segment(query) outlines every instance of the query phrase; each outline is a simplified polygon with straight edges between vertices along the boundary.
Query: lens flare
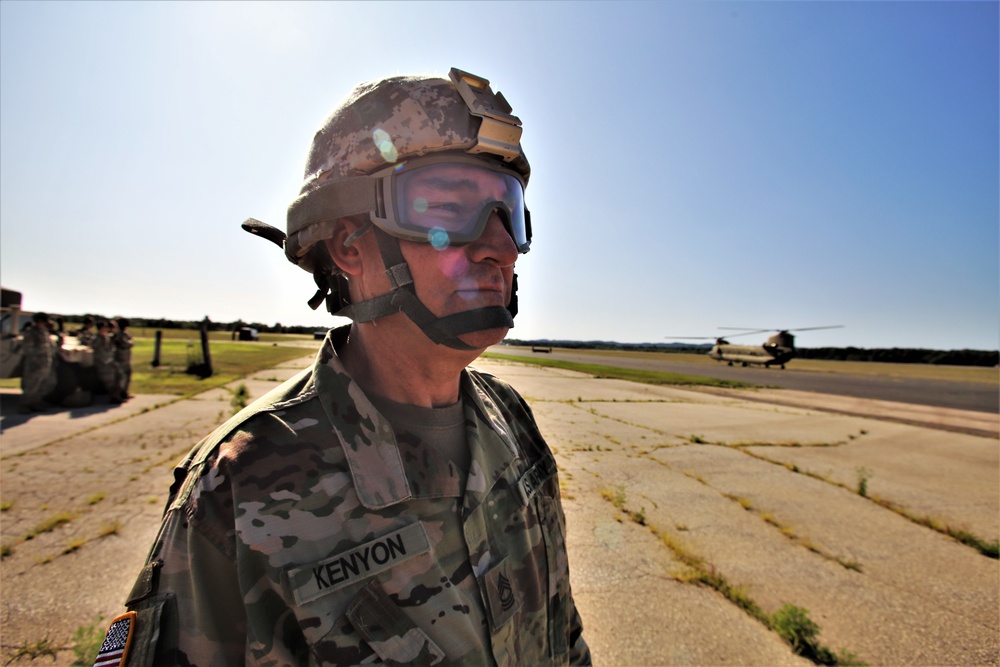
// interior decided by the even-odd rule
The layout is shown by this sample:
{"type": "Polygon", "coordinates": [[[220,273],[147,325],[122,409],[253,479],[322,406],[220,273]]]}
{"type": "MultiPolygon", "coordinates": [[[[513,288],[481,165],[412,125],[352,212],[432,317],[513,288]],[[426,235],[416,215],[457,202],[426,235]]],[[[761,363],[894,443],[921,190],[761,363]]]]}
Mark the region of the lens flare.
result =
{"type": "Polygon", "coordinates": [[[427,200],[421,197],[418,197],[414,199],[412,206],[415,213],[424,213],[428,210],[429,206],[427,200]]]}
{"type": "Polygon", "coordinates": [[[392,142],[390,135],[385,131],[380,128],[376,128],[373,132],[372,138],[374,143],[386,161],[390,163],[395,163],[398,157],[398,153],[392,142]]]}
{"type": "Polygon", "coordinates": [[[438,227],[434,227],[428,231],[428,241],[436,250],[442,250],[450,246],[450,238],[448,232],[442,228],[438,227]]]}

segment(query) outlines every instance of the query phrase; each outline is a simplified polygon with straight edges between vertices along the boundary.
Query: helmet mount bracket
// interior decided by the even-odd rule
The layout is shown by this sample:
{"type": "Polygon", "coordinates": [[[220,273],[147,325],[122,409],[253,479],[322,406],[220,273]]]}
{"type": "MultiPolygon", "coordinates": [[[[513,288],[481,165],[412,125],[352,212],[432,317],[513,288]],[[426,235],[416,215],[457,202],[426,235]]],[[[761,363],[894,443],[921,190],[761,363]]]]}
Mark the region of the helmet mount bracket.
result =
{"type": "Polygon", "coordinates": [[[520,153],[519,143],[522,131],[520,118],[511,114],[512,108],[500,92],[494,93],[490,88],[488,80],[453,67],[448,75],[468,107],[471,115],[481,118],[477,144],[468,150],[469,154],[484,152],[500,156],[506,163],[514,160],[520,153]]]}

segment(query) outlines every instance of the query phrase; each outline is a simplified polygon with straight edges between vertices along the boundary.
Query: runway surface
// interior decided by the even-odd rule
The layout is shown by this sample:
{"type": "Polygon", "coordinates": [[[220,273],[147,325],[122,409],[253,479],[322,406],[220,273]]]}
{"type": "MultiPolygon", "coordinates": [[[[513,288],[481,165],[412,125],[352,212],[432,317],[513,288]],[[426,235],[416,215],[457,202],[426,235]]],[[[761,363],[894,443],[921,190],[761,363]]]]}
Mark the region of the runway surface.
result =
{"type": "MultiPolygon", "coordinates": [[[[798,370],[793,367],[778,369],[750,368],[675,360],[666,354],[660,358],[636,358],[610,353],[590,352],[584,353],[556,348],[549,354],[537,354],[537,356],[571,362],[680,373],[747,382],[763,386],[837,395],[1000,414],[1000,393],[995,385],[973,382],[961,382],[915,378],[888,377],[845,373],[830,373],[798,370]]],[[[503,354],[533,354],[526,348],[496,346],[489,351],[503,354]]]]}

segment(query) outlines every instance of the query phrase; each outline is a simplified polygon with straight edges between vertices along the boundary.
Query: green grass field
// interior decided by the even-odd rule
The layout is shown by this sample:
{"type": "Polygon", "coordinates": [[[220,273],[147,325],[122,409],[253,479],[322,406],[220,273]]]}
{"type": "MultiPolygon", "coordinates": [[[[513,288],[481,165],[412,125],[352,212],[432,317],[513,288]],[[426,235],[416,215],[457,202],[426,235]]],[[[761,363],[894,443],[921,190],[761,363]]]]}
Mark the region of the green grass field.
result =
{"type": "Polygon", "coordinates": [[[559,368],[590,374],[597,378],[618,379],[654,385],[695,385],[734,388],[748,388],[756,386],[750,383],[668,372],[641,370],[570,362],[534,356],[517,356],[487,352],[482,357],[490,359],[505,360],[548,367],[559,368]]]}
{"type": "Polygon", "coordinates": [[[131,393],[157,393],[189,395],[245,377],[253,373],[279,364],[288,360],[311,356],[316,350],[298,346],[285,346],[274,343],[256,342],[233,342],[226,339],[209,341],[214,375],[203,380],[184,372],[195,353],[200,354],[200,340],[190,341],[165,337],[161,346],[161,365],[155,369],[151,366],[154,348],[154,338],[136,338],[133,353],[131,393]]]}
{"type": "MultiPolygon", "coordinates": [[[[321,343],[306,335],[282,334],[262,335],[260,342],[232,342],[228,332],[214,332],[210,337],[210,352],[214,372],[211,377],[203,379],[185,372],[190,362],[200,355],[200,337],[197,331],[183,330],[164,330],[159,367],[152,367],[155,338],[139,336],[141,329],[133,333],[135,337],[132,358],[132,378],[130,394],[169,394],[188,396],[225,384],[289,360],[313,356],[321,343]]],[[[20,378],[0,379],[0,388],[20,388],[20,378]]]]}
{"type": "MultiPolygon", "coordinates": [[[[843,373],[862,375],[877,375],[885,377],[899,377],[986,383],[1000,386],[1000,372],[996,368],[951,366],[924,364],[901,364],[873,362],[820,360],[796,358],[788,363],[788,369],[818,372],[843,373]]],[[[672,360],[710,365],[720,363],[703,354],[599,350],[564,350],[583,355],[611,355],[629,358],[648,358],[672,360]]],[[[510,346],[511,353],[531,355],[529,347],[510,346]]]]}

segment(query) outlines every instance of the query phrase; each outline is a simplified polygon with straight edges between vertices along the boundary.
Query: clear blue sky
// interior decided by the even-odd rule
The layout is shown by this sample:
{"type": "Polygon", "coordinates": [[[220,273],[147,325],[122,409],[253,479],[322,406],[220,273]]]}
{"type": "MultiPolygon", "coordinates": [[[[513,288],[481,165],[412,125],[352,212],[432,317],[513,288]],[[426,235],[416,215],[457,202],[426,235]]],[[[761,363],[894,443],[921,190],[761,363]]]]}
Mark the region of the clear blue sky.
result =
{"type": "Polygon", "coordinates": [[[310,139],[327,113],[360,81],[407,73],[446,73],[452,65],[489,78],[524,121],[523,145],[534,169],[527,195],[536,234],[531,252],[518,261],[522,309],[511,337],[661,341],[668,336],[716,335],[718,326],[775,327],[846,326],[801,334],[799,345],[997,349],[1000,332],[1000,176],[998,153],[998,4],[994,2],[610,2],[392,3],[0,2],[0,281],[24,294],[24,308],[54,312],[329,325],[334,319],[305,305],[314,290],[310,276],[286,261],[278,248],[239,229],[250,215],[283,227],[286,205],[296,196],[310,139]]]}

